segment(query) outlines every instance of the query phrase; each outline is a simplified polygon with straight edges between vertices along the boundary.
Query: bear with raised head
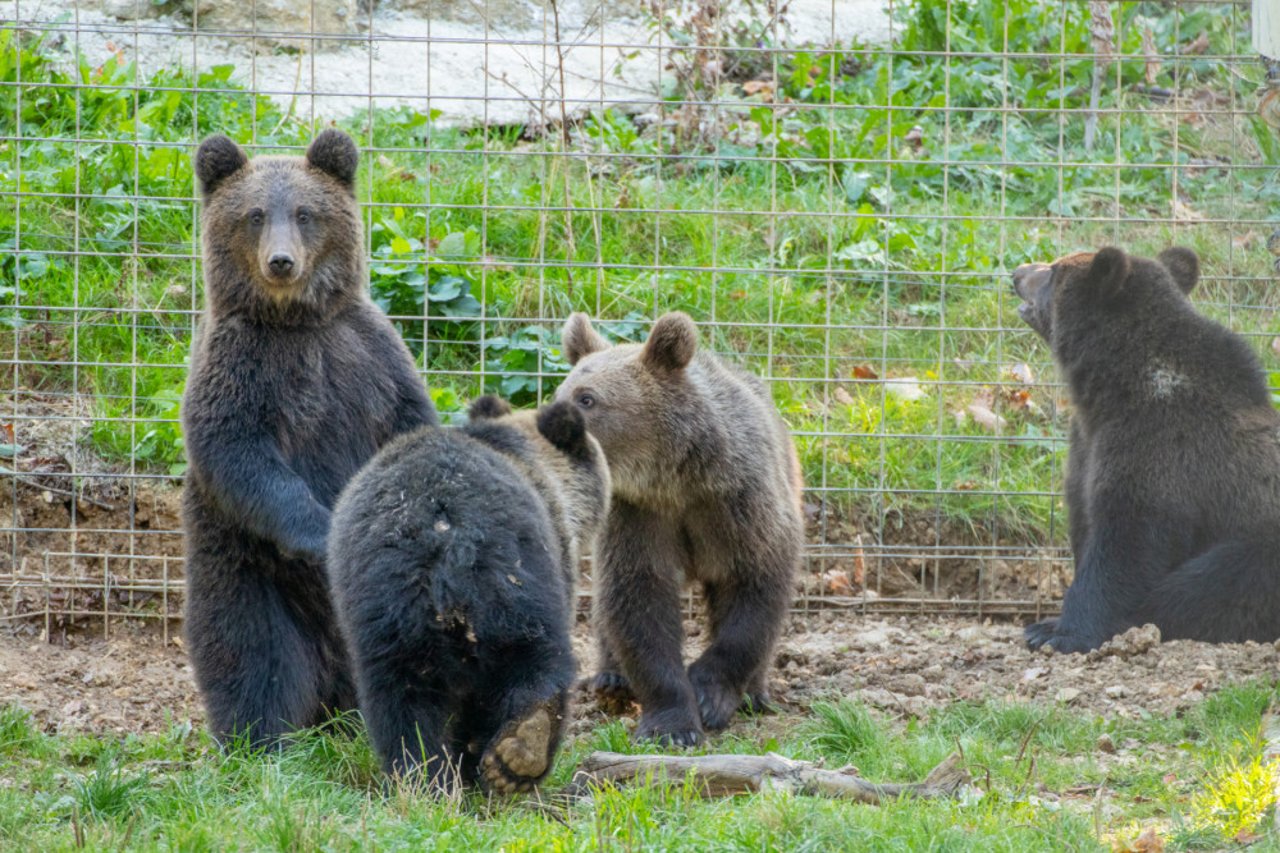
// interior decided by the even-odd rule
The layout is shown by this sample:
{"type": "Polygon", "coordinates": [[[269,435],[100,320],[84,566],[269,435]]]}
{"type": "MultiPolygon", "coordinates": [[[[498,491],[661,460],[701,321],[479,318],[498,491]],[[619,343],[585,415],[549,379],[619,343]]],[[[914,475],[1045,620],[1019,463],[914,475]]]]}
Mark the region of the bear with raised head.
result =
{"type": "Polygon", "coordinates": [[[1049,264],[1026,264],[1012,274],[1021,316],[1049,345],[1074,400],[1065,493],[1075,570],[1060,616],[1027,627],[1028,644],[1069,652],[1089,651],[1127,628],[1154,622],[1164,639],[1193,639],[1218,642],[1272,641],[1280,636],[1280,423],[1260,361],[1243,338],[1197,312],[1187,297],[1199,279],[1199,259],[1189,248],[1169,248],[1154,259],[1134,257],[1115,247],[1072,254],[1049,264]]]}
{"type": "Polygon", "coordinates": [[[605,452],[614,482],[611,510],[595,551],[595,623],[600,645],[600,667],[592,685],[603,700],[638,698],[643,710],[636,734],[680,745],[695,745],[706,732],[724,728],[745,700],[759,708],[767,703],[766,676],[788,607],[803,542],[800,469],[791,438],[763,383],[697,347],[697,330],[688,315],[674,311],[657,319],[645,343],[610,346],[593,328],[586,314],[572,314],[563,330],[563,351],[572,368],[555,397],[578,408],[605,452]],[[684,580],[699,582],[705,594],[710,642],[703,654],[686,669],[682,653],[681,591],[684,580]]]}
{"type": "Polygon", "coordinates": [[[359,157],[352,139],[335,129],[318,134],[303,157],[258,157],[251,160],[225,135],[206,138],[195,155],[195,170],[205,202],[201,220],[207,307],[194,342],[182,413],[188,467],[183,506],[187,579],[186,636],[195,675],[215,737],[244,736],[255,745],[271,743],[289,729],[319,724],[332,711],[355,707],[355,694],[329,596],[324,563],[331,508],[348,479],[393,436],[438,421],[410,355],[388,320],[368,299],[359,210],[354,184],[359,157]]]}
{"type": "Polygon", "coordinates": [[[460,429],[423,429],[388,444],[350,483],[337,504],[330,538],[329,563],[335,604],[354,666],[360,706],[387,774],[418,775],[435,789],[450,790],[456,781],[476,781],[497,794],[528,790],[550,770],[567,716],[568,694],[577,672],[570,643],[580,545],[589,543],[608,510],[609,471],[599,445],[587,433],[581,413],[567,403],[552,404],[536,412],[513,413],[498,397],[482,397],[472,404],[470,424],[460,429]]]}

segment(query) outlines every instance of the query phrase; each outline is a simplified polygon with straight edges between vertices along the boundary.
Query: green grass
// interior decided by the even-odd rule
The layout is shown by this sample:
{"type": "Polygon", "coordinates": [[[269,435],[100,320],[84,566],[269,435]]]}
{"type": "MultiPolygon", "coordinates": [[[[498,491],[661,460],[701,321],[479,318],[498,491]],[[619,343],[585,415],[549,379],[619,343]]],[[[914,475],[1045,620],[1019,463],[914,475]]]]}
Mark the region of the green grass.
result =
{"type": "MultiPolygon", "coordinates": [[[[796,433],[808,481],[835,507],[881,519],[894,512],[933,511],[954,527],[997,526],[1002,541],[1043,542],[1055,534],[1065,420],[1047,351],[1018,320],[1006,273],[1018,264],[1112,241],[1150,255],[1176,239],[1201,251],[1208,280],[1198,297],[1207,312],[1252,335],[1267,362],[1278,306],[1262,226],[1233,223],[1276,218],[1280,143],[1243,105],[1235,115],[1192,116],[1144,93],[1141,32],[1149,26],[1164,60],[1156,84],[1244,105],[1253,103],[1263,67],[1216,57],[1248,51],[1248,18],[1234,6],[1122,4],[1116,13],[1122,58],[1107,75],[1095,148],[1084,148],[1084,116],[1092,70],[1086,6],[1034,0],[974,0],[945,4],[921,0],[898,4],[897,52],[861,44],[778,55],[779,89],[791,106],[777,115],[767,104],[727,104],[715,113],[715,132],[693,139],[610,112],[575,124],[565,157],[559,135],[524,141],[520,128],[456,130],[403,106],[340,121],[367,149],[359,178],[375,298],[392,316],[427,374],[439,407],[453,413],[481,390],[499,391],[528,406],[552,389],[566,368],[555,341],[558,324],[573,309],[616,321],[642,321],[677,307],[710,324],[706,343],[772,378],[776,401],[796,433]],[[885,378],[914,378],[925,396],[906,402],[886,393],[885,378]],[[1210,38],[1205,56],[1172,61],[1177,46],[1202,33],[1210,38]],[[976,401],[1006,419],[997,435],[965,412],[976,401]],[[1183,203],[1204,219],[1170,222],[1174,173],[1183,203]],[[1009,370],[1028,363],[1036,383],[1025,388],[1009,370]],[[918,149],[903,139],[918,124],[925,142],[918,149]],[[1252,229],[1253,249],[1232,246],[1252,229]]],[[[26,194],[0,206],[0,347],[19,353],[22,386],[93,396],[93,449],[108,459],[181,474],[182,446],[176,418],[193,318],[202,301],[192,252],[196,217],[189,157],[194,143],[215,130],[263,146],[304,146],[314,129],[276,104],[236,89],[225,66],[200,75],[168,70],[147,81],[115,60],[63,71],[40,42],[0,33],[0,133],[32,139],[0,145],[0,190],[26,194]]],[[[634,340],[642,322],[613,328],[634,340]]]]}
{"type": "MultiPolygon", "coordinates": [[[[835,767],[851,764],[872,781],[914,781],[958,748],[982,797],[940,802],[899,801],[871,807],[775,791],[707,801],[681,780],[601,790],[590,801],[541,809],[529,798],[491,802],[474,792],[453,800],[439,801],[409,787],[385,787],[358,717],[301,735],[281,754],[262,755],[241,749],[219,752],[204,734],[176,724],[165,734],[111,738],[80,734],[49,735],[38,731],[24,712],[11,706],[0,711],[0,836],[6,849],[495,849],[835,849],[1104,850],[1152,825],[1172,849],[1221,849],[1243,830],[1265,850],[1280,845],[1280,836],[1258,820],[1268,800],[1271,767],[1261,763],[1261,716],[1277,694],[1270,683],[1226,688],[1181,716],[1111,721],[1059,707],[960,702],[935,713],[927,722],[896,723],[847,698],[815,705],[807,715],[742,723],[707,747],[708,752],[778,753],[835,767]],[[1104,761],[1094,745],[1104,733],[1122,748],[1120,758],[1104,761]]],[[[567,744],[544,791],[548,794],[567,783],[580,760],[591,750],[652,751],[630,742],[621,723],[614,720],[567,744]]]]}

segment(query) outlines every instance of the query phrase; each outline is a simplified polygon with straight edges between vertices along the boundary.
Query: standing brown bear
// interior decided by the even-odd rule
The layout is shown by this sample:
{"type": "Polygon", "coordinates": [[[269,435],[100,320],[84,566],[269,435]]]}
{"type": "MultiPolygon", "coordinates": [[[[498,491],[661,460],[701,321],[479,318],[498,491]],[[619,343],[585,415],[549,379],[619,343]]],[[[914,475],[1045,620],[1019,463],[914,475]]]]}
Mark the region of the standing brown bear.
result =
{"type": "Polygon", "coordinates": [[[186,634],[194,671],[215,737],[246,735],[252,744],[270,743],[287,730],[321,723],[329,711],[355,707],[355,692],[329,596],[324,564],[331,509],[346,481],[391,437],[438,420],[409,354],[393,327],[367,296],[359,210],[353,186],[359,158],[353,140],[337,130],[324,130],[302,157],[261,157],[251,160],[226,136],[212,136],[199,146],[194,164],[205,202],[201,221],[207,309],[195,341],[182,412],[188,467],[183,508],[187,581],[186,634]]]}
{"type": "Polygon", "coordinates": [[[1062,616],[1029,625],[1025,634],[1032,648],[1048,645],[1060,652],[1087,652],[1130,627],[1154,622],[1165,639],[1193,639],[1218,642],[1271,641],[1280,636],[1280,423],[1261,364],[1243,338],[1198,313],[1187,298],[1199,278],[1199,258],[1189,249],[1171,247],[1154,260],[1134,257],[1117,248],[1073,254],[1050,264],[1026,264],[1012,275],[1022,318],[1050,345],[1074,401],[1065,493],[1076,575],[1064,599],[1062,616]]]}
{"type": "Polygon", "coordinates": [[[572,403],[584,414],[588,430],[601,443],[612,474],[613,496],[610,513],[596,548],[596,620],[602,662],[593,687],[606,698],[637,697],[644,709],[636,734],[681,745],[697,744],[705,731],[724,729],[747,695],[756,706],[766,703],[765,678],[791,595],[804,535],[800,506],[801,474],[790,436],[762,382],[697,349],[697,331],[689,316],[675,311],[657,319],[646,342],[612,347],[595,332],[586,314],[572,314],[563,330],[563,352],[573,368],[555,397],[572,403]],[[711,644],[686,672],[682,655],[681,585],[685,579],[702,583],[708,614],[711,644]]]}

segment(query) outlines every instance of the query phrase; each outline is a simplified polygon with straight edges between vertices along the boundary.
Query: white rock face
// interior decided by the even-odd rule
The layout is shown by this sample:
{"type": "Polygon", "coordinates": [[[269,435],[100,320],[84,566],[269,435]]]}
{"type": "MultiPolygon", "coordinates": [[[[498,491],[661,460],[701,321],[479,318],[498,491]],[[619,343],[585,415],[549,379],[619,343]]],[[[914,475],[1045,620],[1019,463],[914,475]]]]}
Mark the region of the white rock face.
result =
{"type": "MultiPolygon", "coordinates": [[[[0,0],[0,24],[45,33],[70,64],[77,49],[95,66],[116,52],[136,63],[143,78],[163,69],[235,65],[233,80],[250,91],[261,92],[305,116],[339,118],[372,108],[400,106],[441,111],[441,125],[510,124],[558,117],[563,78],[565,106],[571,114],[608,107],[629,113],[654,113],[667,56],[658,50],[652,29],[639,12],[644,0],[559,0],[562,75],[554,35],[554,18],[549,0],[384,0],[367,9],[369,0],[313,0],[299,0],[173,0],[157,6],[149,0],[0,0]],[[292,36],[313,31],[328,37],[312,39],[292,36]],[[202,36],[193,36],[193,19],[202,36]]],[[[884,0],[791,0],[788,17],[790,29],[774,33],[784,49],[806,45],[848,45],[853,38],[878,43],[890,37],[884,0]]]]}

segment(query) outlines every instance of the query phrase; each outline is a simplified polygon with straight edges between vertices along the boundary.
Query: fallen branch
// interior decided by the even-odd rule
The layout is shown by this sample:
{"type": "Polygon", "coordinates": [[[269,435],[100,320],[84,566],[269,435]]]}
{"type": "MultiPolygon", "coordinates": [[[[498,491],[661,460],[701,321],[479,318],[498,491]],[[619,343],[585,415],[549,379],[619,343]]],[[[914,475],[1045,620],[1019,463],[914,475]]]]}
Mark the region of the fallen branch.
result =
{"type": "Polygon", "coordinates": [[[809,762],[795,761],[773,753],[762,756],[725,754],[690,756],[656,755],[627,755],[609,752],[594,752],[581,763],[570,787],[584,792],[591,784],[624,782],[651,777],[683,780],[690,775],[704,797],[719,797],[779,788],[797,793],[847,799],[862,803],[875,804],[905,796],[920,799],[957,798],[972,779],[954,753],[936,767],[922,783],[882,784],[870,782],[848,771],[824,770],[809,762]]]}

